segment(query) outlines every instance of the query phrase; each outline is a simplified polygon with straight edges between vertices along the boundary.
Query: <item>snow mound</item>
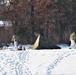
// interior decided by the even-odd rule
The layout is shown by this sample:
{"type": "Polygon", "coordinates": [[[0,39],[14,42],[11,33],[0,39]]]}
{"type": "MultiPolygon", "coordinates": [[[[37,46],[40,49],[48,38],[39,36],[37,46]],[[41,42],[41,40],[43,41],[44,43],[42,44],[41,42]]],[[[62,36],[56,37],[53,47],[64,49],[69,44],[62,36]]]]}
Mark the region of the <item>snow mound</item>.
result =
{"type": "Polygon", "coordinates": [[[69,45],[67,44],[58,44],[57,46],[61,47],[61,49],[69,49],[69,45]]]}

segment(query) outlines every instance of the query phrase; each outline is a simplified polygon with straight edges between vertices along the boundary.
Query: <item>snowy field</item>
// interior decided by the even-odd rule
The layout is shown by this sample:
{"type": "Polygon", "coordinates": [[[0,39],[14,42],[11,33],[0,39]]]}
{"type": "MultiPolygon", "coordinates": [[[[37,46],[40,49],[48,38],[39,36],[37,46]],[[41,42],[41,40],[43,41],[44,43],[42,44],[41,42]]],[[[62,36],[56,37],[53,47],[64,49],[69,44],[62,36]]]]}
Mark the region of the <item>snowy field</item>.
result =
{"type": "Polygon", "coordinates": [[[60,44],[59,46],[63,49],[55,50],[57,49],[51,50],[52,49],[48,50],[34,50],[28,49],[28,46],[31,46],[29,45],[27,45],[27,49],[25,50],[20,51],[16,50],[12,50],[9,48],[10,49],[1,50],[0,53],[0,75],[76,75],[76,49],[69,49],[69,46],[65,44],[63,45],[64,44],[60,44]]]}

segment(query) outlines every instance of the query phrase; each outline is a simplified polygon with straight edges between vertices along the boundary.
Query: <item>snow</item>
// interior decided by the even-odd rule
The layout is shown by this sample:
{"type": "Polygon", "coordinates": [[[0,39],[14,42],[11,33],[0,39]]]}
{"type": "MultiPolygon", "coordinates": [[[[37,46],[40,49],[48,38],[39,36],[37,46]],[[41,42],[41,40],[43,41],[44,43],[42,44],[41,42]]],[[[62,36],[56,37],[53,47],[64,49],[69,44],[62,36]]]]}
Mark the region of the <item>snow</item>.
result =
{"type": "Polygon", "coordinates": [[[67,44],[58,44],[57,46],[61,47],[63,49],[69,49],[69,45],[67,44]]]}
{"type": "MultiPolygon", "coordinates": [[[[57,46],[61,47],[61,49],[69,49],[69,45],[67,44],[58,44],[57,46]]],[[[3,50],[7,49],[12,50],[14,50],[15,49],[13,44],[10,44],[9,47],[5,46],[4,45],[3,50]]],[[[20,45],[22,44],[18,45],[18,47],[21,46],[25,47],[25,49],[29,49],[31,45],[32,44],[20,45]]],[[[17,51],[17,48],[16,49],[17,51]]]]}
{"type": "Polygon", "coordinates": [[[4,26],[4,25],[3,21],[0,21],[0,27],[4,26]]]}
{"type": "Polygon", "coordinates": [[[36,50],[28,49],[31,45],[27,44],[29,45],[25,45],[25,46],[27,49],[25,50],[19,51],[15,49],[15,51],[13,46],[11,46],[11,47],[4,50],[1,50],[0,53],[0,75],[76,75],[76,49],[69,49],[69,46],[66,44],[61,44],[57,46],[59,46],[63,49],[56,49],[50,50],[52,49],[46,50],[36,50]]]}
{"type": "Polygon", "coordinates": [[[12,23],[9,21],[1,21],[0,19],[0,27],[7,26],[5,27],[12,26],[12,23]]]}
{"type": "Polygon", "coordinates": [[[4,24],[3,21],[0,21],[0,24],[4,24]]]}

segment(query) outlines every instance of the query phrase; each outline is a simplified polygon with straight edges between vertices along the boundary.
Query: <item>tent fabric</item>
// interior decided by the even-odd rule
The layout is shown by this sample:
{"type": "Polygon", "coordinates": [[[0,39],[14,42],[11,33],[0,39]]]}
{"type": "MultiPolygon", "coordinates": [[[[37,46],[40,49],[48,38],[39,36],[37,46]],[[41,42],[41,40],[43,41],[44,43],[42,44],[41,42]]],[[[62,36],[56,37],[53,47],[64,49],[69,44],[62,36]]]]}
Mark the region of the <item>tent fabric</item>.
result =
{"type": "Polygon", "coordinates": [[[36,40],[35,43],[30,47],[33,49],[61,49],[61,48],[52,43],[47,39],[44,38],[40,35],[39,35],[36,40]]]}
{"type": "Polygon", "coordinates": [[[39,43],[40,35],[39,35],[36,40],[35,42],[31,47],[32,49],[36,49],[39,45],[39,43]]]}

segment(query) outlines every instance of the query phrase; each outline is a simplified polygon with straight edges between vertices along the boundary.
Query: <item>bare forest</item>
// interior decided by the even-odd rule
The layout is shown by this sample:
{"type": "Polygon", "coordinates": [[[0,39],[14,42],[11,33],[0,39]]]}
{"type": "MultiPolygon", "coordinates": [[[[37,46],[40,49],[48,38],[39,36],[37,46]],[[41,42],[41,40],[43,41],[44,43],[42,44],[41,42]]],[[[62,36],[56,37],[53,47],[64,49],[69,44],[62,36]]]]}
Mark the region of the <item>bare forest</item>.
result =
{"type": "MultiPolygon", "coordinates": [[[[72,31],[76,31],[76,0],[0,0],[0,20],[5,21],[10,21],[12,23],[12,27],[13,31],[12,30],[12,35],[11,34],[10,32],[9,36],[10,35],[8,42],[10,42],[11,37],[12,36],[14,32],[15,32],[20,36],[21,40],[21,42],[26,44],[27,43],[33,43],[35,39],[34,40],[34,36],[33,34],[35,30],[38,30],[43,37],[47,38],[51,41],[55,43],[69,43],[69,36],[72,31]]],[[[8,31],[7,32],[8,34],[8,31]]],[[[7,38],[8,40],[8,37],[7,38]]]]}

